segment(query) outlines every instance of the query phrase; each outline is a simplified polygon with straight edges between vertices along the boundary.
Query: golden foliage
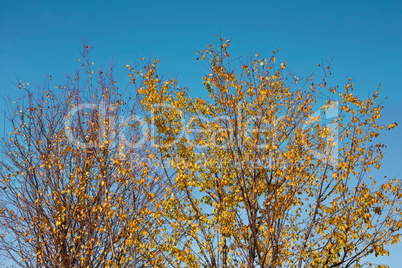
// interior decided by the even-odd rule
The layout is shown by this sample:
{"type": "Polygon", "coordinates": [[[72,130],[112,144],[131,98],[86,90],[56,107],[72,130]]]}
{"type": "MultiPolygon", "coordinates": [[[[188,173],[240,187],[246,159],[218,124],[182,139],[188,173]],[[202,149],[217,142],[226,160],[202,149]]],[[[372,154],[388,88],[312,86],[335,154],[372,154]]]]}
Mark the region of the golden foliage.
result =
{"type": "Polygon", "coordinates": [[[30,92],[27,106],[16,106],[16,112],[10,117],[14,130],[5,138],[3,147],[1,207],[0,222],[4,226],[0,249],[20,266],[59,267],[233,267],[362,267],[364,258],[370,254],[387,255],[386,245],[400,242],[401,216],[401,185],[399,180],[380,181],[369,176],[370,168],[381,168],[383,144],[375,141],[382,131],[393,129],[398,124],[378,125],[383,107],[377,103],[379,88],[367,100],[354,96],[352,80],[348,80],[344,89],[328,86],[326,80],[331,67],[323,67],[324,75],[318,84],[313,76],[301,79],[286,71],[286,63],[276,64],[276,52],[267,60],[256,54],[253,61],[237,66],[229,60],[230,41],[222,39],[217,50],[211,44],[205,51],[197,51],[198,58],[209,63],[210,71],[202,80],[209,97],[192,98],[186,89],[177,87],[178,81],[174,78],[163,80],[157,74],[157,60],[141,66],[126,65],[135,96],[132,104],[119,92],[110,70],[106,75],[99,69],[97,86],[92,86],[92,64],[88,59],[89,46],[84,48],[83,67],[87,80],[83,91],[78,72],[59,95],[49,90],[35,97],[30,92]],[[84,149],[66,138],[65,123],[72,120],[70,133],[89,146],[84,149]],[[93,103],[95,108],[87,106],[71,118],[69,112],[85,103],[93,103]],[[141,115],[141,120],[127,121],[121,126],[121,119],[141,115]],[[155,128],[145,134],[140,130],[147,125],[155,128]],[[126,143],[116,142],[117,136],[125,139],[126,143]],[[129,128],[129,135],[123,134],[125,126],[129,128]]]}

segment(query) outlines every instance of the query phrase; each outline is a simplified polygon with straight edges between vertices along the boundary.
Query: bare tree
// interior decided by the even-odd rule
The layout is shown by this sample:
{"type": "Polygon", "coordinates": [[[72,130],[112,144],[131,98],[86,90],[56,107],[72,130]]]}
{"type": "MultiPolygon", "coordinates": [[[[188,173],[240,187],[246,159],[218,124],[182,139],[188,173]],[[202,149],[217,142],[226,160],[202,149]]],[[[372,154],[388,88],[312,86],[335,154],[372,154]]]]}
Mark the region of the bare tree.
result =
{"type": "Polygon", "coordinates": [[[150,215],[155,198],[161,193],[160,183],[152,177],[146,155],[147,142],[138,143],[141,137],[141,126],[131,118],[138,112],[136,94],[123,101],[122,94],[117,87],[112,66],[105,72],[100,68],[95,77],[88,55],[92,48],[84,46],[81,62],[82,69],[67,77],[67,83],[52,90],[50,76],[47,82],[33,90],[23,84],[18,85],[24,97],[18,100],[15,105],[11,105],[6,119],[13,129],[2,139],[1,181],[3,185],[0,194],[0,220],[2,231],[0,243],[0,252],[12,264],[25,267],[140,267],[147,263],[152,263],[152,250],[150,246],[152,229],[157,227],[150,215]]]}

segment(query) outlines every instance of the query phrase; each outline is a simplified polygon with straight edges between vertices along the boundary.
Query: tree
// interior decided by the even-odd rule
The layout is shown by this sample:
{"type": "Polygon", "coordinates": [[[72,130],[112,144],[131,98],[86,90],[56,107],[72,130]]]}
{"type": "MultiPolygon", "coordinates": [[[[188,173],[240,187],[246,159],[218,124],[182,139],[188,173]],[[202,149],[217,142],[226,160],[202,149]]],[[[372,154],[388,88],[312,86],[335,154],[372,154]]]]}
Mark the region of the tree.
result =
{"type": "Polygon", "coordinates": [[[157,182],[148,178],[147,171],[149,167],[145,161],[134,162],[142,158],[148,145],[146,141],[139,147],[122,146],[139,141],[138,126],[126,119],[136,115],[136,98],[124,101],[114,79],[113,66],[105,73],[100,68],[96,77],[88,57],[91,47],[84,46],[81,62],[82,70],[68,76],[66,85],[51,91],[51,78],[36,91],[25,85],[19,84],[19,88],[24,92],[24,98],[17,101],[16,105],[10,107],[8,120],[14,129],[3,139],[1,169],[1,181],[3,185],[0,195],[0,222],[3,230],[0,242],[0,253],[9,259],[9,263],[23,267],[140,267],[152,261],[152,251],[147,248],[152,239],[147,233],[156,226],[148,213],[153,205],[153,198],[161,193],[162,188],[157,182]],[[120,137],[120,143],[116,142],[116,137],[120,137]]]}
{"type": "Polygon", "coordinates": [[[141,62],[133,67],[127,64],[130,85],[123,93],[117,88],[111,67],[106,75],[99,69],[96,84],[92,80],[92,64],[88,58],[89,47],[84,48],[82,65],[86,80],[82,85],[79,71],[56,91],[48,89],[35,95],[27,88],[26,100],[19,100],[9,119],[15,129],[4,138],[1,178],[4,185],[0,198],[3,235],[0,242],[0,251],[17,265],[28,267],[262,267],[357,267],[370,266],[363,258],[369,255],[387,255],[386,245],[400,242],[402,190],[398,179],[383,181],[370,177],[370,169],[381,168],[383,144],[375,140],[381,132],[397,126],[379,124],[382,108],[379,102],[379,88],[365,100],[353,95],[353,83],[349,78],[344,88],[329,86],[326,81],[331,74],[330,67],[323,67],[323,79],[312,76],[301,79],[286,71],[286,63],[275,64],[276,50],[268,60],[257,55],[250,61],[238,64],[230,59],[228,49],[230,42],[222,38],[217,50],[211,45],[204,51],[196,52],[202,60],[210,64],[210,73],[204,77],[204,85],[209,97],[193,99],[186,88],[179,88],[177,78],[161,78],[157,70],[158,61],[141,62]]]}
{"type": "Polygon", "coordinates": [[[303,80],[286,71],[286,63],[275,65],[276,50],[271,58],[265,59],[257,55],[252,62],[236,65],[228,53],[229,41],[221,39],[221,46],[217,49],[210,45],[206,51],[197,52],[204,61],[209,61],[210,73],[204,77],[204,84],[210,98],[191,98],[185,89],[178,88],[176,79],[162,81],[157,74],[157,61],[146,67],[147,73],[132,72],[133,80],[143,78],[139,92],[143,110],[149,113],[148,123],[153,122],[156,129],[152,139],[156,144],[154,154],[161,161],[164,171],[165,197],[161,202],[160,218],[165,220],[164,240],[160,242],[160,250],[168,254],[171,267],[360,267],[368,265],[363,258],[369,255],[388,255],[386,245],[400,242],[401,214],[401,185],[399,180],[393,179],[376,184],[379,180],[369,176],[370,169],[380,169],[384,144],[375,141],[380,132],[395,127],[396,123],[385,125],[377,124],[383,107],[378,103],[379,89],[366,99],[360,99],[353,94],[353,84],[350,78],[343,89],[327,85],[326,79],[330,74],[330,66],[323,68],[323,79],[316,84],[314,75],[303,80]]]}

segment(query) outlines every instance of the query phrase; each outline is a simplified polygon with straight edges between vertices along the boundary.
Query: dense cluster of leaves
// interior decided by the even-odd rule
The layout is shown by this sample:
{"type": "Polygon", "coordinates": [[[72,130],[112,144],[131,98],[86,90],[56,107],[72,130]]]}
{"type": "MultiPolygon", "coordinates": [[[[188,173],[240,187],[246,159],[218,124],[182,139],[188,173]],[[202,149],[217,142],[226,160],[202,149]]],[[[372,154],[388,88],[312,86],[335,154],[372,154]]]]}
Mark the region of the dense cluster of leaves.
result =
{"type": "Polygon", "coordinates": [[[111,68],[106,75],[100,69],[93,86],[92,64],[88,58],[89,47],[84,48],[82,66],[86,81],[82,82],[78,71],[64,86],[54,90],[39,88],[37,95],[22,86],[27,92],[7,118],[14,128],[3,140],[1,169],[0,220],[2,230],[0,252],[15,264],[24,267],[286,267],[364,267],[366,255],[387,255],[386,245],[400,242],[402,189],[399,179],[378,182],[368,174],[371,168],[380,169],[384,144],[375,141],[381,131],[393,128],[397,124],[379,125],[382,107],[378,102],[379,89],[366,99],[360,99],[353,94],[353,85],[350,78],[344,88],[328,86],[326,82],[331,67],[325,67],[323,79],[317,84],[313,76],[301,80],[286,70],[286,63],[275,64],[276,50],[268,60],[256,55],[253,60],[240,66],[232,63],[227,49],[231,43],[223,38],[217,50],[212,46],[197,53],[202,60],[209,63],[210,73],[204,77],[204,86],[209,94],[209,98],[192,98],[185,88],[178,88],[176,78],[162,80],[157,71],[158,61],[151,61],[135,68],[127,65],[131,85],[120,94],[111,68]]]}

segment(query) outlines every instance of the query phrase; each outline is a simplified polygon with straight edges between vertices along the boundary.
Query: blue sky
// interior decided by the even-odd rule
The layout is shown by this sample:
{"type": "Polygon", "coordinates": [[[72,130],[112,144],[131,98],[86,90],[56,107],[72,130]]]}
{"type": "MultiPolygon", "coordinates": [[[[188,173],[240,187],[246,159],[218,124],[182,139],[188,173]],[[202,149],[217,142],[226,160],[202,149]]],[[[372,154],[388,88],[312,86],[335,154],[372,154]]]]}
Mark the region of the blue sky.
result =
{"type": "MultiPolygon", "coordinates": [[[[198,95],[202,92],[201,76],[207,72],[204,64],[195,61],[195,51],[205,48],[208,43],[216,43],[218,33],[231,40],[231,56],[246,56],[258,53],[269,58],[273,50],[280,48],[277,61],[287,61],[289,67],[300,75],[306,75],[315,70],[318,64],[333,58],[333,83],[343,85],[348,77],[354,78],[356,91],[359,96],[365,97],[382,83],[382,97],[386,98],[383,123],[397,121],[400,125],[394,131],[383,134],[382,141],[388,145],[381,174],[390,177],[401,177],[402,152],[402,87],[400,81],[402,77],[402,3],[398,1],[252,1],[133,1],[22,1],[1,0],[0,5],[0,96],[10,95],[14,99],[18,94],[14,85],[19,79],[25,82],[41,82],[45,75],[52,75],[55,83],[63,84],[65,73],[75,71],[83,40],[94,45],[93,62],[106,66],[113,59],[117,65],[118,76],[124,77],[124,66],[135,62],[138,57],[155,57],[161,59],[161,72],[176,75],[183,85],[191,88],[191,94],[198,95]]],[[[392,267],[398,267],[402,246],[391,247],[391,257],[382,259],[392,267]]]]}

